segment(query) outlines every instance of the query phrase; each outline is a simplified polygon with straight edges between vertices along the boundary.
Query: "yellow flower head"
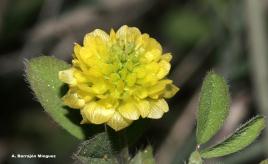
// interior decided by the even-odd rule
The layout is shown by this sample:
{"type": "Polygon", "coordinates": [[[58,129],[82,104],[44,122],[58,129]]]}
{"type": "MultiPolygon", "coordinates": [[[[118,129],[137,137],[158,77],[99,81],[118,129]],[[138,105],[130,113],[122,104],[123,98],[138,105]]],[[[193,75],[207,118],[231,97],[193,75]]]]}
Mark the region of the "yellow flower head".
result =
{"type": "Polygon", "coordinates": [[[74,52],[71,68],[59,72],[59,79],[69,85],[69,90],[63,98],[64,104],[72,108],[80,109],[83,119],[80,123],[86,123],[101,124],[105,123],[117,131],[129,126],[133,120],[139,119],[139,117],[157,119],[162,117],[164,113],[168,111],[169,107],[164,98],[170,98],[179,90],[176,86],[172,84],[172,80],[166,78],[171,66],[169,63],[172,57],[169,53],[163,54],[161,45],[154,39],[150,38],[148,34],[142,34],[136,27],[129,27],[125,25],[120,28],[116,33],[113,29],[109,34],[101,30],[97,29],[92,32],[87,34],[84,38],[83,47],[75,43],[74,52]]]}

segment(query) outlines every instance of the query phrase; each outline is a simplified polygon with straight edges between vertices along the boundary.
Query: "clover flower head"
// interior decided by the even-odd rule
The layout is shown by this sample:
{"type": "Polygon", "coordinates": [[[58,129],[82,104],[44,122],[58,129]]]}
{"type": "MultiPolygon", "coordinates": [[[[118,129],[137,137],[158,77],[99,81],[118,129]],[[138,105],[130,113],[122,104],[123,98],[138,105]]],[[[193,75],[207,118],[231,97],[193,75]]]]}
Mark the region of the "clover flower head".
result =
{"type": "Polygon", "coordinates": [[[170,53],[163,53],[161,45],[147,34],[142,34],[138,28],[123,25],[116,33],[113,29],[109,34],[99,29],[87,34],[84,38],[83,46],[75,43],[72,64],[71,68],[59,72],[59,79],[68,84],[69,88],[68,92],[64,95],[63,100],[64,104],[72,108],[79,109],[83,119],[80,123],[106,124],[117,131],[129,126],[133,121],[139,119],[140,117],[156,119],[161,118],[169,109],[168,105],[164,98],[171,98],[179,90],[176,86],[172,84],[172,80],[166,78],[171,66],[169,63],[172,57],[170,53]]]}

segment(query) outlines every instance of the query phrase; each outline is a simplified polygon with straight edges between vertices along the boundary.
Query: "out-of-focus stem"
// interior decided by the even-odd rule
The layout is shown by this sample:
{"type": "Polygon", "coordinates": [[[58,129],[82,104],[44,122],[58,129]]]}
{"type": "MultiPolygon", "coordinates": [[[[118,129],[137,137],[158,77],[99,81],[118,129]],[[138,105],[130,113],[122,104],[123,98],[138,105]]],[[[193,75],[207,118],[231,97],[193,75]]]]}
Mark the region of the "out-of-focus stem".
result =
{"type": "Polygon", "coordinates": [[[4,13],[5,13],[8,1],[6,0],[0,0],[0,5],[1,3],[0,8],[0,34],[2,31],[1,32],[3,24],[4,18],[4,13]]]}
{"type": "Polygon", "coordinates": [[[172,162],[172,160],[176,155],[177,150],[182,146],[186,139],[190,136],[193,129],[195,125],[195,117],[196,107],[198,103],[198,92],[196,92],[188,104],[184,111],[178,119],[177,119],[167,137],[160,147],[156,153],[156,158],[157,164],[167,163],[167,164],[172,162]],[[183,132],[183,133],[180,132],[184,131],[183,132]]]}
{"type": "MultiPolygon", "coordinates": [[[[263,115],[268,116],[268,100],[267,102],[268,94],[268,56],[265,26],[265,20],[264,16],[265,7],[264,2],[266,1],[260,0],[245,0],[247,18],[248,32],[249,57],[251,64],[252,77],[254,85],[257,104],[260,111],[263,115]]],[[[266,128],[266,132],[264,140],[267,149],[263,151],[268,155],[268,139],[266,139],[268,136],[268,132],[266,128]]],[[[266,127],[268,127],[268,123],[266,119],[266,127]]]]}
{"type": "Polygon", "coordinates": [[[106,125],[105,126],[105,130],[108,135],[113,148],[113,150],[117,158],[119,164],[124,164],[128,162],[129,158],[129,152],[127,140],[125,133],[125,130],[124,130],[117,132],[116,132],[112,129],[106,125]]]}
{"type": "Polygon", "coordinates": [[[125,135],[126,131],[124,130],[120,132],[118,132],[117,139],[121,141],[119,141],[120,145],[120,149],[117,159],[118,157],[119,164],[123,164],[128,163],[129,157],[129,150],[127,141],[126,134],[125,135]]]}

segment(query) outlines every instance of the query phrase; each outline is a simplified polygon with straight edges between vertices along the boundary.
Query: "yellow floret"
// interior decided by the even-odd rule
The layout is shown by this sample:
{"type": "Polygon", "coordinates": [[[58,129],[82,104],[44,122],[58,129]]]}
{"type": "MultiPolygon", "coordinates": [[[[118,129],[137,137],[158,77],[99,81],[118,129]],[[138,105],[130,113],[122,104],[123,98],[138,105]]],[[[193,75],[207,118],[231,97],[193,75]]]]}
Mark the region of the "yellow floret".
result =
{"type": "Polygon", "coordinates": [[[125,25],[120,28],[116,33],[113,29],[109,34],[99,29],[87,34],[84,38],[83,46],[75,43],[72,64],[71,68],[59,72],[59,79],[69,85],[69,90],[63,98],[64,104],[72,108],[80,109],[82,117],[81,123],[106,124],[117,131],[129,126],[133,121],[139,119],[140,117],[145,118],[159,119],[170,109],[164,98],[171,98],[179,89],[166,77],[170,70],[170,61],[172,57],[170,53],[163,54],[161,45],[147,34],[142,34],[137,27],[129,27],[125,25]]]}

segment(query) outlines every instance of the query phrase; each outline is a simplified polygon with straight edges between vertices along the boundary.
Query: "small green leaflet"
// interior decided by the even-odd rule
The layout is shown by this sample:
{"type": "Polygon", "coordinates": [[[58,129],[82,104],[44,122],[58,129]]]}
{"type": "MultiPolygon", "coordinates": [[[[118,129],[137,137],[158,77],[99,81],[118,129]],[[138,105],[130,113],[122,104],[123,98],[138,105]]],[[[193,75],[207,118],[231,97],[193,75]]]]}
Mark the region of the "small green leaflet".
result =
{"type": "Polygon", "coordinates": [[[229,112],[230,99],[228,87],[225,81],[222,77],[211,71],[206,76],[202,86],[201,92],[198,112],[197,117],[197,130],[196,134],[197,138],[197,144],[201,144],[205,143],[210,139],[216,134],[223,124],[229,112]]]}
{"type": "Polygon", "coordinates": [[[42,56],[40,57],[34,58],[30,60],[25,62],[26,68],[26,77],[30,85],[30,86],[38,100],[41,104],[45,110],[53,119],[55,121],[61,126],[74,136],[80,139],[84,139],[85,135],[83,132],[82,127],[79,123],[79,119],[75,124],[68,116],[70,116],[70,112],[64,106],[61,99],[61,94],[64,84],[58,78],[58,72],[62,70],[66,69],[70,67],[68,64],[61,60],[59,60],[53,57],[42,56]]]}
{"type": "Polygon", "coordinates": [[[253,142],[259,135],[264,128],[265,126],[265,120],[263,116],[257,116],[252,119],[243,125],[238,129],[229,137],[220,143],[216,145],[201,151],[201,157],[204,158],[209,158],[218,157],[230,154],[238,151],[244,148],[253,142]]]}
{"type": "Polygon", "coordinates": [[[100,133],[93,137],[93,138],[86,141],[82,142],[79,148],[75,154],[73,154],[73,158],[76,162],[77,163],[81,163],[100,164],[118,164],[118,162],[115,155],[116,155],[116,151],[114,149],[108,134],[105,132],[101,133],[100,133]]]}

